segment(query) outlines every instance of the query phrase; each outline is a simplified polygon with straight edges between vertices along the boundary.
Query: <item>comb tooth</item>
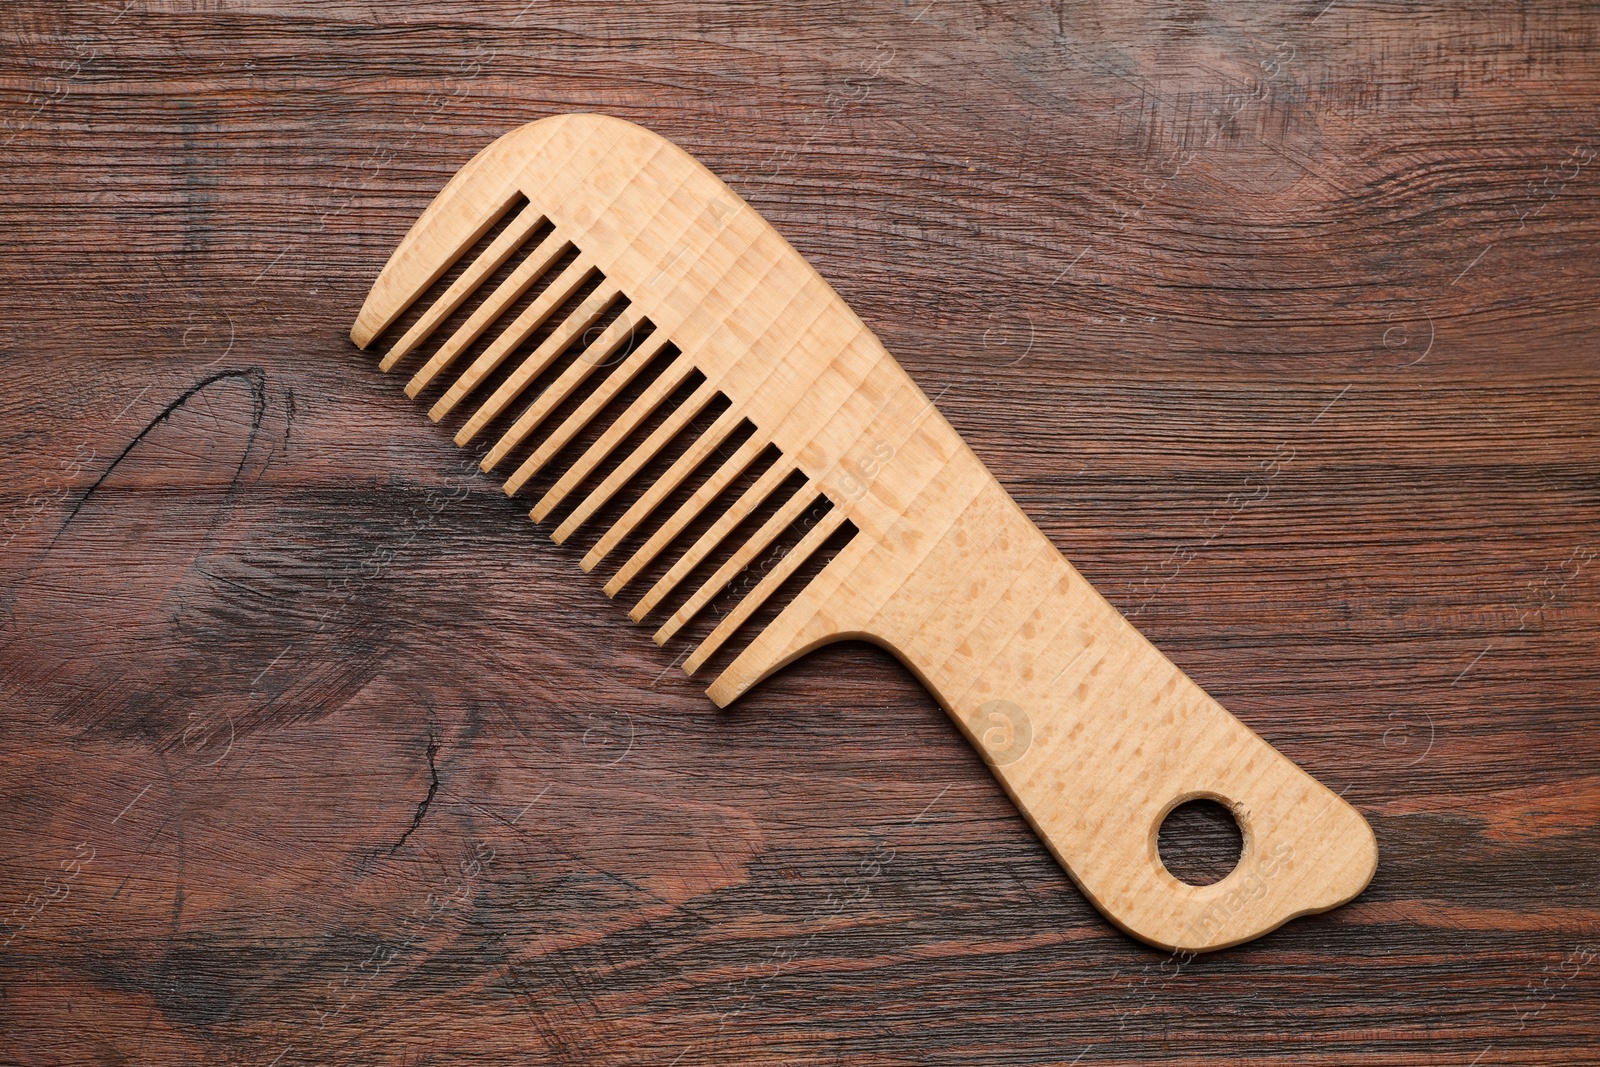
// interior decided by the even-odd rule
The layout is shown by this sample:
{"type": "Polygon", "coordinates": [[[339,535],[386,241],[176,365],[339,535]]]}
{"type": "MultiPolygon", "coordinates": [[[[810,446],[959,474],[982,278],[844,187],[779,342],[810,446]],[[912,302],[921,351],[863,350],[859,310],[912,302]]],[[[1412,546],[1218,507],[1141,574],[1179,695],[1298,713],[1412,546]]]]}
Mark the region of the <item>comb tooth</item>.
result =
{"type": "MultiPolygon", "coordinates": [[[[581,254],[537,296],[522,313],[506,327],[474,362],[447,390],[428,412],[430,419],[437,421],[448,413],[504,361],[516,347],[542,325],[583,286],[596,271],[595,265],[581,254]]],[[[607,298],[616,294],[613,286],[607,298]]]]}
{"type": "Polygon", "coordinates": [[[413,377],[405,387],[406,395],[413,399],[444,370],[543,275],[546,270],[571,246],[559,233],[552,233],[497,287],[413,377]]]}
{"type": "Polygon", "coordinates": [[[630,618],[638,622],[651,610],[743,521],[792,473],[794,468],[780,460],[775,463],[744,491],[728,510],[714,522],[690,548],[654,585],[630,612],[630,618]]]}
{"type": "Polygon", "coordinates": [[[482,285],[485,280],[507,260],[545,219],[530,202],[517,216],[450,287],[396,343],[379,363],[380,370],[387,372],[420,344],[428,339],[439,325],[482,285]]]}
{"type": "Polygon", "coordinates": [[[551,538],[561,544],[598,509],[608,501],[695,418],[704,410],[719,392],[712,382],[706,381],[676,410],[669,416],[620,464],[596,487],[558,527],[551,538]]]}
{"type": "Polygon", "coordinates": [[[679,508],[634,554],[603,588],[606,594],[613,597],[623,588],[692,522],[706,506],[719,497],[728,487],[758,456],[765,444],[752,436],[700,487],[679,508]]]}
{"type": "Polygon", "coordinates": [[[529,513],[535,522],[541,522],[585,478],[652,414],[695,370],[692,361],[681,353],[662,375],[645,389],[543,496],[529,513]]]}
{"type": "MultiPolygon", "coordinates": [[[[533,379],[540,374],[586,330],[591,326],[620,295],[618,287],[609,281],[602,281],[596,289],[533,350],[495,392],[471,417],[457,433],[455,443],[463,446],[469,443],[484,426],[507,408],[533,379]]],[[[466,379],[466,375],[435,405],[436,412],[466,379]]],[[[508,346],[508,351],[523,340],[530,329],[508,346]]],[[[491,349],[477,362],[482,363],[492,355],[491,349]]],[[[484,374],[494,369],[492,365],[485,369],[484,374]]],[[[469,374],[478,371],[476,363],[469,374]]]]}
{"type": "Polygon", "coordinates": [[[734,576],[746,567],[762,552],[814,502],[818,491],[814,482],[808,481],[737,550],[678,610],[655,634],[656,644],[663,644],[702,610],[734,576]]]}
{"type": "MultiPolygon", "coordinates": [[[[551,122],[512,131],[477,153],[446,184],[418,218],[384,266],[362,306],[350,338],[363,349],[389,327],[510,210],[528,200],[517,179],[530,159],[547,149],[559,134],[559,122],[551,122]]],[[[604,137],[614,146],[618,139],[614,132],[594,129],[581,136],[584,145],[604,137]]]]}
{"type": "Polygon", "coordinates": [[[685,674],[693,675],[799,567],[803,565],[846,520],[842,510],[835,506],[784,556],[716,627],[684,663],[685,674]]]}
{"type": "Polygon", "coordinates": [[[695,442],[692,446],[635,501],[618,521],[610,527],[580,563],[581,570],[589,572],[649,514],[655,510],[729,435],[742,419],[738,408],[730,406],[695,442]]]}
{"type": "MultiPolygon", "coordinates": [[[[625,312],[564,371],[557,381],[541,394],[491,448],[480,464],[482,470],[488,471],[523,441],[569,396],[633,336],[637,326],[625,312]]],[[[662,347],[665,336],[649,338],[615,370],[594,394],[608,398],[624,386],[662,347]]],[[[589,400],[578,409],[584,418],[574,426],[572,433],[586,423],[598,406],[591,410],[589,400]]],[[[556,436],[568,428],[566,423],[556,436]]]]}
{"type": "MultiPolygon", "coordinates": [[[[612,400],[666,344],[665,334],[657,332],[622,364],[547,438],[529,456],[504,485],[504,491],[512,496],[579,432],[612,400]]],[[[693,368],[687,357],[680,354],[663,374],[663,378],[676,373],[680,382],[693,368]]]]}

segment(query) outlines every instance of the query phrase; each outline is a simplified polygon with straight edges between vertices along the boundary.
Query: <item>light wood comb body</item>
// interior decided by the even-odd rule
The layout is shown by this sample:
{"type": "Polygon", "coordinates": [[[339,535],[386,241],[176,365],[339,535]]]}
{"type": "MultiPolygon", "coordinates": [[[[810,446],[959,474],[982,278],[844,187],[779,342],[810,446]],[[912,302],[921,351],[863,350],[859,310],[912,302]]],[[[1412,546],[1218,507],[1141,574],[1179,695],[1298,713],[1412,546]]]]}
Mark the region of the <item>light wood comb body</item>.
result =
{"type": "Polygon", "coordinates": [[[1235,944],[1355,897],[1375,872],[1376,842],[1363,817],[1229,714],[1151,645],[1077,573],[1018,507],[900,366],[821,277],[737,195],[680,149],[645,129],[604,116],[567,114],[506,134],[465,166],[430,205],[387,264],[362,309],[351,338],[365,348],[497,224],[505,227],[386,355],[384,370],[432,345],[408,393],[455,376],[430,413],[469,412],[457,442],[467,444],[495,419],[517,416],[487,452],[485,470],[527,451],[506,484],[513,493],[554,458],[652,358],[671,362],[533,506],[536,520],[578,501],[556,538],[570,536],[718,395],[730,406],[620,518],[583,561],[589,570],[629,536],[653,532],[606,587],[614,595],[657,555],[679,559],[634,610],[640,618],[673,594],[684,600],[656,635],[671,637],[820,493],[830,508],[728,614],[685,664],[692,674],[829,536],[851,524],[857,532],[709,687],[721,707],[791,660],[838,638],[862,638],[889,648],[921,679],[974,743],[1044,842],[1099,909],[1129,934],[1167,948],[1201,951],[1235,944]],[[1159,861],[1156,832],[1173,806],[1203,796],[1228,804],[1245,834],[1242,857],[1228,878],[1201,888],[1176,880],[1159,861]],[[676,583],[787,475],[806,483],[704,584],[691,592],[676,583]],[[782,455],[696,543],[685,543],[688,524],[767,445],[782,455]],[[705,380],[643,441],[634,432],[697,374],[705,380]],[[671,516],[654,511],[698,469],[703,485],[671,516]],[[572,360],[537,397],[524,392],[564,354],[572,360]],[[716,448],[740,419],[756,428],[738,448],[716,448]],[[589,389],[588,399],[556,426],[555,408],[589,389]],[[484,281],[508,263],[518,265],[492,293],[484,281]],[[601,330],[602,312],[621,301],[627,310],[601,330]],[[462,323],[443,339],[433,335],[453,313],[462,323]],[[574,309],[552,327],[545,321],[563,305],[574,309]]]}

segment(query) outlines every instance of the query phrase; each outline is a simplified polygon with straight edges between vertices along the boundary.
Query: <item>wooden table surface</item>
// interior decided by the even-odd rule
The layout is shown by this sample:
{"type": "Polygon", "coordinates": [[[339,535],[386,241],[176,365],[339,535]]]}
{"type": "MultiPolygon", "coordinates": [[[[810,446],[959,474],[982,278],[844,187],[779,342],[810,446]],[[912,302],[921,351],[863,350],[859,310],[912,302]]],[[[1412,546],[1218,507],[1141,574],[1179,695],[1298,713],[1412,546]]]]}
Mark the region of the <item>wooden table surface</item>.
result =
{"type": "MultiPolygon", "coordinates": [[[[0,319],[0,1062],[184,1064],[1600,1064],[1600,581],[1600,10],[1591,4],[956,3],[951,0],[802,4],[113,0],[70,5],[9,0],[0,19],[0,319]],[[481,146],[524,121],[571,110],[602,110],[646,124],[691,150],[777,226],[871,326],[1040,526],[1099,589],[1223,704],[1369,817],[1383,850],[1375,882],[1355,903],[1214,956],[1172,957],[1121,936],[1073,888],[932,698],[884,651],[847,643],[810,656],[721,713],[575,564],[588,544],[553,546],[345,336],[375,272],[435,191],[481,146]]],[[[1227,843],[1202,820],[1172,863],[1215,864],[1227,843]]]]}

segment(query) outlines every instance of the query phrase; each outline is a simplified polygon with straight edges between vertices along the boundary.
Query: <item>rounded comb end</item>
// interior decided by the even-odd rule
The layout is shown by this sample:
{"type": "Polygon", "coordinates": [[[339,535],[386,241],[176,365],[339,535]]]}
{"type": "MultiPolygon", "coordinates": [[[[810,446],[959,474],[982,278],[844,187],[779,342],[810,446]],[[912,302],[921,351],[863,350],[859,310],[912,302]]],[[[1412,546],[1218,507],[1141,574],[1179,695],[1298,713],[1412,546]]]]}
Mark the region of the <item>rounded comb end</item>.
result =
{"type": "Polygon", "coordinates": [[[364,309],[350,332],[350,340],[359,348],[365,350],[376,336],[377,331],[374,324],[369,319],[366,309],[364,309]]]}

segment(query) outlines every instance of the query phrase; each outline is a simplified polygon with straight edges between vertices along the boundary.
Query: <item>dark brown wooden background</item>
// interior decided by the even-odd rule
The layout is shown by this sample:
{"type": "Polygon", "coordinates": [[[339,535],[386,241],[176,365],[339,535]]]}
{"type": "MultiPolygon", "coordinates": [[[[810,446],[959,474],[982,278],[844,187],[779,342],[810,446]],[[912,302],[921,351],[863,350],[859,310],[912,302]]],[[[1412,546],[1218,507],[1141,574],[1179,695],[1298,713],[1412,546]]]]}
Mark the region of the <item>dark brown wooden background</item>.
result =
{"type": "Polygon", "coordinates": [[[7,0],[0,18],[0,517],[0,1062],[167,1064],[1418,1064],[1600,1063],[1600,609],[1600,9],[1592,4],[1170,3],[450,3],[7,0]],[[723,714],[573,565],[586,546],[554,547],[345,338],[368,285],[410,222],[457,167],[500,132],[564,110],[605,110],[646,124],[687,147],[751,201],[831,280],[1070,559],[1222,703],[1368,815],[1383,848],[1376,881],[1356,903],[1215,956],[1180,960],[1122,937],[1072,888],[934,702],[881,650],[838,645],[793,667],[723,714]]]}

